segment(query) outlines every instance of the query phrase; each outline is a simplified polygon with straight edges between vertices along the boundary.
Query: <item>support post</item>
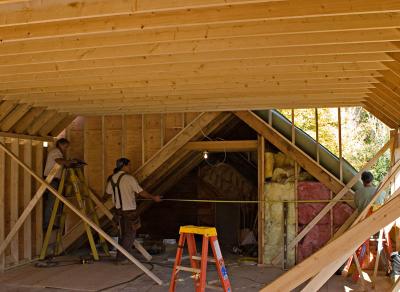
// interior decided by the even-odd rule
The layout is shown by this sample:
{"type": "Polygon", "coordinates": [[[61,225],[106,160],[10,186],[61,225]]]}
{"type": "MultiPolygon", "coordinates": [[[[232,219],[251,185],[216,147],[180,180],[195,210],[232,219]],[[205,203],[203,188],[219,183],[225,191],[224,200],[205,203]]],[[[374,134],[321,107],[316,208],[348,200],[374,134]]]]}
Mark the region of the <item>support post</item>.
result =
{"type": "Polygon", "coordinates": [[[260,135],[258,135],[258,202],[259,200],[258,207],[258,262],[260,265],[264,265],[264,233],[265,229],[264,225],[265,217],[265,202],[264,204],[265,196],[264,192],[265,170],[265,139],[260,135]]]}

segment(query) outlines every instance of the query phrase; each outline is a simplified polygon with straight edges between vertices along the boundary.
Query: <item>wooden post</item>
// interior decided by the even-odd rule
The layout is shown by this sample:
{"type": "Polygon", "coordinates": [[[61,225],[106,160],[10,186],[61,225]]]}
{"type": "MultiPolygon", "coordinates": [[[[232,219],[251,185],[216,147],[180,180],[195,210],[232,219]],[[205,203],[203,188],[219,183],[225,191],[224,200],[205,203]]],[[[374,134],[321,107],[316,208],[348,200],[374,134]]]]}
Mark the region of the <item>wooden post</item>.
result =
{"type": "Polygon", "coordinates": [[[341,109],[339,106],[338,111],[338,133],[339,159],[339,177],[341,182],[343,182],[343,161],[342,142],[342,128],[341,113],[341,109]]]}
{"type": "MultiPolygon", "coordinates": [[[[36,236],[35,241],[35,247],[36,251],[35,254],[39,256],[41,249],[41,245],[43,241],[43,206],[42,199],[41,197],[36,205],[35,212],[35,232],[36,236]]],[[[42,175],[43,173],[43,143],[41,142],[37,142],[35,150],[35,170],[37,174],[42,175]]],[[[35,187],[37,191],[41,186],[40,183],[36,182],[35,187]]]]}
{"type": "MultiPolygon", "coordinates": [[[[298,184],[299,166],[296,160],[295,159],[294,166],[295,179],[294,182],[294,188],[295,206],[294,205],[295,212],[294,217],[295,215],[295,233],[297,236],[298,230],[298,202],[297,204],[298,196],[298,184]]],[[[292,109],[291,117],[292,127],[291,132],[292,130],[291,138],[292,136],[292,142],[295,146],[296,137],[295,116],[295,111],[296,110],[292,109]]],[[[298,244],[296,244],[294,248],[295,250],[295,261],[297,261],[297,250],[298,244]]],[[[284,247],[289,251],[288,246],[284,247]]]]}
{"type": "MultiPolygon", "coordinates": [[[[376,162],[389,148],[392,141],[391,140],[385,144],[366,165],[358,172],[340,192],[334,197],[332,201],[327,204],[311,221],[296,237],[289,245],[289,249],[293,248],[321,219],[333,208],[337,201],[341,199],[357,182],[360,178],[362,173],[376,163],[376,162]]],[[[273,261],[274,264],[281,260],[283,254],[281,251],[273,261]]]]}
{"type": "Polygon", "coordinates": [[[265,242],[264,238],[265,226],[264,222],[265,220],[265,204],[264,200],[265,200],[264,192],[265,170],[265,141],[264,137],[258,134],[258,199],[259,203],[258,204],[258,261],[260,265],[264,265],[264,246],[265,242]]]}
{"type": "MultiPolygon", "coordinates": [[[[4,241],[5,235],[5,170],[5,152],[1,150],[0,151],[0,242],[4,241]]],[[[0,258],[0,270],[3,270],[5,267],[5,255],[1,253],[0,258]]],[[[0,136],[0,143],[4,143],[4,138],[0,136]]]]}
{"type": "MultiPolygon", "coordinates": [[[[18,220],[19,206],[19,198],[18,200],[19,194],[19,167],[16,161],[12,160],[11,163],[10,173],[11,177],[10,190],[10,227],[13,228],[18,220]]],[[[17,233],[13,239],[11,243],[11,255],[15,263],[19,263],[19,234],[17,233]]],[[[15,155],[19,155],[19,139],[14,139],[14,137],[11,141],[11,150],[15,155]]]]}
{"type": "MultiPolygon", "coordinates": [[[[24,258],[30,260],[32,257],[32,239],[31,241],[32,233],[31,235],[32,226],[31,215],[29,215],[25,221],[24,226],[24,258]]],[[[28,172],[24,172],[24,180],[23,178],[24,186],[24,208],[26,208],[29,203],[31,199],[32,191],[31,187],[32,185],[31,177],[28,172]]],[[[24,162],[27,166],[32,167],[32,140],[25,140],[24,147],[24,162]]]]}
{"type": "MultiPolygon", "coordinates": [[[[15,161],[33,176],[37,180],[42,183],[43,189],[42,191],[37,193],[28,205],[20,217],[15,225],[7,236],[7,237],[0,245],[0,255],[4,252],[7,246],[22,225],[24,221],[34,207],[38,200],[41,196],[46,188],[62,202],[66,206],[85,222],[102,236],[112,245],[158,284],[161,285],[162,281],[135,258],[120,245],[113,240],[113,239],[91,220],[86,216],[81,213],[75,206],[64,197],[51,187],[49,183],[44,180],[34,172],[26,165],[11,151],[2,143],[0,143],[0,148],[4,150],[15,161]]],[[[58,164],[54,169],[57,169],[58,164]]]]}
{"type": "Polygon", "coordinates": [[[319,135],[319,119],[318,108],[315,108],[315,113],[316,131],[316,160],[319,165],[320,159],[320,152],[319,135]]]}

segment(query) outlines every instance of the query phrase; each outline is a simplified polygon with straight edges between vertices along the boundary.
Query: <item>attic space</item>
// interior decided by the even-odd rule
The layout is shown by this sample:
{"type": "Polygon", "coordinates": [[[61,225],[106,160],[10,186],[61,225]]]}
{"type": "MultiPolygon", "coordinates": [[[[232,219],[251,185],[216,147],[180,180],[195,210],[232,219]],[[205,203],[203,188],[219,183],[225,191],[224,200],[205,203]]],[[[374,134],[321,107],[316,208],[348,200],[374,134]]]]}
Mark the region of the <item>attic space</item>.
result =
{"type": "Polygon", "coordinates": [[[171,291],[285,291],[400,291],[400,86],[400,1],[385,0],[6,0],[0,0],[0,291],[171,291]]]}

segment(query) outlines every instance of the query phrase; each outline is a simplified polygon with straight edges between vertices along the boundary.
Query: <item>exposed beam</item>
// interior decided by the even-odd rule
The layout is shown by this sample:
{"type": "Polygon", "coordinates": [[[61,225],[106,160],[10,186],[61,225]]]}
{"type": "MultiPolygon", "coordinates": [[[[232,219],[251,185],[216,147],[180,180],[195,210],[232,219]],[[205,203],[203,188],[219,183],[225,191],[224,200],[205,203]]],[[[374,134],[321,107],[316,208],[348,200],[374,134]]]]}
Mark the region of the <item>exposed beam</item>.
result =
{"type": "MultiPolygon", "coordinates": [[[[265,292],[291,291],[316,274],[325,267],[334,262],[336,263],[336,268],[339,269],[340,265],[369,237],[400,217],[400,210],[398,207],[400,203],[400,196],[395,197],[376,211],[335,240],[325,246],[308,258],[303,261],[268,285],[260,291],[265,292]]],[[[394,193],[397,195],[400,191],[399,189],[394,193]]]]}
{"type": "Polygon", "coordinates": [[[141,167],[135,172],[135,175],[138,180],[141,181],[145,180],[151,173],[166,161],[177,151],[181,148],[188,142],[200,131],[219,115],[219,113],[202,113],[192,122],[172,139],[163,147],[141,167]]]}
{"type": "Polygon", "coordinates": [[[41,128],[51,119],[57,114],[57,112],[53,110],[46,110],[36,118],[34,122],[28,127],[27,132],[30,135],[36,135],[41,128]]]}
{"type": "Polygon", "coordinates": [[[9,101],[5,100],[1,102],[0,107],[0,121],[1,121],[14,109],[17,104],[15,101],[9,101]]]}
{"type": "Polygon", "coordinates": [[[257,140],[242,140],[234,141],[236,140],[229,141],[225,140],[223,141],[195,141],[189,142],[182,148],[186,150],[197,151],[222,152],[248,152],[257,150],[257,140]]]}
{"type": "Polygon", "coordinates": [[[68,116],[68,114],[66,113],[57,113],[57,114],[42,126],[38,132],[40,136],[48,136],[51,132],[62,120],[68,116]]]}
{"type": "Polygon", "coordinates": [[[57,124],[55,126],[50,132],[51,136],[57,136],[66,128],[75,120],[76,116],[74,115],[69,115],[66,117],[57,124]]]}
{"type": "Polygon", "coordinates": [[[4,137],[21,139],[30,140],[41,141],[54,142],[55,138],[50,136],[39,136],[29,135],[19,134],[8,132],[0,132],[0,137],[4,137]]]}
{"type": "Polygon", "coordinates": [[[0,126],[0,130],[3,131],[8,131],[31,109],[31,105],[27,104],[19,104],[1,121],[0,126]]]}
{"type": "MultiPolygon", "coordinates": [[[[297,162],[304,169],[336,194],[340,192],[345,185],[342,183],[325,169],[296,146],[294,145],[278,132],[260,118],[254,113],[247,111],[235,112],[238,117],[266,139],[276,146],[281,151],[297,162]]],[[[351,196],[351,190],[348,190],[348,195],[351,196]]]]}
{"type": "Polygon", "coordinates": [[[13,126],[12,131],[13,131],[20,134],[24,133],[27,129],[37,117],[43,113],[45,109],[44,107],[33,107],[35,108],[31,108],[29,112],[27,113],[13,126]]]}
{"type": "MultiPolygon", "coordinates": [[[[355,15],[367,13],[400,12],[400,6],[396,1],[390,0],[382,0],[378,2],[371,0],[354,0],[350,2],[345,0],[337,0],[328,2],[324,2],[311,0],[305,0],[300,2],[292,1],[270,2],[253,3],[240,5],[227,5],[223,7],[191,9],[183,9],[175,11],[172,13],[168,11],[152,12],[129,15],[115,15],[90,19],[79,19],[55,22],[20,25],[13,27],[0,27],[0,33],[3,41],[20,40],[26,39],[41,38],[58,35],[82,35],[88,32],[102,32],[114,30],[127,29],[127,22],[131,30],[135,29],[138,30],[154,28],[181,26],[189,26],[199,24],[235,22],[242,21],[275,19],[304,18],[308,16],[316,17],[321,16],[350,15],[355,15]]],[[[284,26],[280,23],[283,29],[284,26]]]]}
{"type": "Polygon", "coordinates": [[[293,73],[289,72],[283,73],[266,73],[260,68],[251,68],[244,70],[230,70],[211,72],[188,72],[184,74],[178,72],[171,78],[170,72],[166,73],[150,74],[144,74],[129,76],[125,75],[113,76],[95,76],[77,79],[73,78],[64,78],[64,80],[53,79],[53,80],[20,81],[4,84],[0,83],[0,92],[21,92],[26,93],[25,89],[34,88],[37,90],[54,90],[61,87],[64,88],[67,84],[71,87],[82,87],[91,88],[91,86],[105,86],[112,88],[114,84],[125,83],[129,83],[133,84],[147,82],[151,83],[160,80],[169,80],[173,84],[175,79],[182,80],[182,79],[191,80],[199,79],[201,80],[218,78],[228,80],[231,78],[243,78],[243,76],[248,76],[251,78],[258,75],[258,78],[263,81],[280,82],[280,81],[303,80],[303,81],[316,80],[346,79],[356,77],[369,77],[367,78],[382,77],[381,71],[373,70],[349,71],[325,72],[293,73]]]}

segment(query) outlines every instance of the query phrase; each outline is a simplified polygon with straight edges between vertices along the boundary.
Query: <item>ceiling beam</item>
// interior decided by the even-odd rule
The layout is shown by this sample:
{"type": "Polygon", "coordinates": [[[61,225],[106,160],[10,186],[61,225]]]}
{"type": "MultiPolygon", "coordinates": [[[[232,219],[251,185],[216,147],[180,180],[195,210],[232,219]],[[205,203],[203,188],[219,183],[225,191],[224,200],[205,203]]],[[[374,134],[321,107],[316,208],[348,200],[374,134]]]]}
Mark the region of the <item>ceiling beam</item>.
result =
{"type": "MultiPolygon", "coordinates": [[[[186,9],[177,10],[172,13],[168,11],[153,12],[123,15],[116,15],[92,18],[60,21],[45,23],[37,23],[7,27],[0,27],[0,33],[3,41],[19,40],[37,38],[43,38],[58,35],[81,35],[86,33],[99,32],[110,30],[117,30],[129,23],[130,29],[142,30],[144,29],[183,26],[188,26],[220,22],[221,23],[256,20],[303,18],[310,16],[315,17],[321,16],[354,15],[359,18],[359,14],[394,12],[400,12],[400,5],[397,1],[389,0],[355,0],[351,1],[345,0],[324,1],[304,0],[300,2],[296,1],[287,1],[252,3],[240,5],[228,5],[221,7],[186,9]]],[[[285,26],[281,24],[282,28],[285,26]]]]}
{"type": "Polygon", "coordinates": [[[196,151],[221,152],[246,152],[257,151],[257,140],[235,140],[229,141],[226,140],[222,141],[199,141],[189,142],[183,147],[185,150],[196,151]]]}

